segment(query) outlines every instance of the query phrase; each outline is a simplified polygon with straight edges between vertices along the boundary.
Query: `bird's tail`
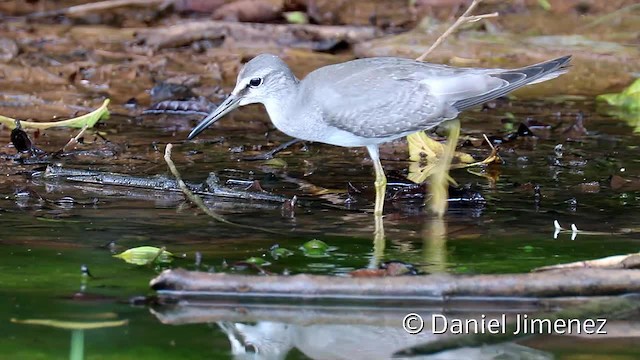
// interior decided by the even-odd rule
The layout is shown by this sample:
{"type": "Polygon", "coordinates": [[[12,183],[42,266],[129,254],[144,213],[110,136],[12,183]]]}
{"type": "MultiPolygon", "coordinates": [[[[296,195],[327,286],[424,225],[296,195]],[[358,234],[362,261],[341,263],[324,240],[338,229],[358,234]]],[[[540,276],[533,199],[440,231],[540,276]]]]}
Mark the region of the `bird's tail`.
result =
{"type": "Polygon", "coordinates": [[[526,85],[538,83],[552,79],[566,72],[568,68],[571,57],[570,55],[518,69],[507,70],[503,70],[489,75],[493,77],[505,80],[508,84],[476,96],[456,101],[453,105],[458,111],[461,111],[486,102],[503,96],[514,90],[526,85]]]}

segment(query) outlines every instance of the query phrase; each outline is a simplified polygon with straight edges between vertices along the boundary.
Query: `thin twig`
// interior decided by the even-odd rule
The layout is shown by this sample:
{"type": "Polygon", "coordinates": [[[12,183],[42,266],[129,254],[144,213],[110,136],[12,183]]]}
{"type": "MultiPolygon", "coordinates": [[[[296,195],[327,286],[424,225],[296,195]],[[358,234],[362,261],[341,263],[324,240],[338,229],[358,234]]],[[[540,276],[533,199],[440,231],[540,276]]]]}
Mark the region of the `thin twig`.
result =
{"type": "Polygon", "coordinates": [[[446,31],[433,43],[429,49],[416,59],[418,61],[422,61],[437,47],[449,36],[459,27],[463,24],[478,21],[487,18],[497,17],[499,14],[496,12],[488,14],[476,15],[469,15],[477,6],[482,0],[474,0],[467,9],[446,31]]]}
{"type": "Polygon", "coordinates": [[[78,144],[79,140],[84,134],[85,132],[88,128],[88,124],[85,124],[80,131],[76,136],[71,138],[62,148],[62,149],[58,152],[63,153],[67,152],[68,148],[74,146],[78,144]]]}
{"type": "Polygon", "coordinates": [[[164,159],[173,175],[176,179],[178,186],[187,198],[209,216],[219,222],[229,225],[272,233],[281,235],[281,233],[263,228],[240,224],[235,223],[228,220],[212,211],[204,202],[201,198],[192,192],[183,181],[181,176],[171,158],[172,143],[168,143],[165,149],[164,159]]]}
{"type": "Polygon", "coordinates": [[[172,144],[170,143],[166,145],[164,159],[168,166],[171,172],[176,179],[178,185],[181,190],[188,199],[196,205],[208,215],[218,221],[224,223],[231,223],[221,216],[211,211],[204,203],[201,198],[194,194],[187,186],[182,179],[182,178],[171,158],[172,144]]]}
{"type": "Polygon", "coordinates": [[[483,133],[483,136],[485,140],[490,147],[492,151],[493,152],[497,152],[497,151],[493,144],[489,139],[486,134],[483,133]]]}

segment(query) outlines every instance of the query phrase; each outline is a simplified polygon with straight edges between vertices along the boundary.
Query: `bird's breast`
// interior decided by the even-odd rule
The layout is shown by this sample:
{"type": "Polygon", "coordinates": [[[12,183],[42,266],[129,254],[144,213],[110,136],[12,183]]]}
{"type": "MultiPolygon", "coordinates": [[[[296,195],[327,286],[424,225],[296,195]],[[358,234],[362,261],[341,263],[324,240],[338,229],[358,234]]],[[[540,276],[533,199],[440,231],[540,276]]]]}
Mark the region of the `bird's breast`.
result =
{"type": "Polygon", "coordinates": [[[317,108],[312,105],[302,106],[297,106],[294,104],[284,104],[276,102],[265,102],[264,104],[270,119],[277,129],[290,136],[303,140],[324,142],[323,140],[330,130],[322,118],[322,112],[317,108]]]}

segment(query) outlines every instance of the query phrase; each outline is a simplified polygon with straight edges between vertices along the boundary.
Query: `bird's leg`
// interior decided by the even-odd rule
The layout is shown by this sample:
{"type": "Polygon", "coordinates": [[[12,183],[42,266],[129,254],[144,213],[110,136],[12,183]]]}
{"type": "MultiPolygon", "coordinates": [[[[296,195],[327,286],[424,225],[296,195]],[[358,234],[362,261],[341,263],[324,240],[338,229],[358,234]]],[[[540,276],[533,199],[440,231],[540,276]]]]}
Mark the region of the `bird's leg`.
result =
{"type": "Polygon", "coordinates": [[[447,209],[448,201],[449,171],[459,136],[460,130],[460,124],[459,120],[455,119],[450,122],[448,139],[443,153],[437,164],[431,177],[430,186],[431,197],[430,206],[431,210],[440,218],[442,218],[447,209]]]}
{"type": "Polygon", "coordinates": [[[447,225],[446,220],[440,218],[428,216],[426,219],[422,233],[423,245],[423,264],[430,264],[424,268],[430,273],[445,273],[447,270],[447,225]]]}
{"type": "Polygon", "coordinates": [[[386,186],[387,182],[382,165],[379,158],[379,149],[377,145],[368,145],[367,149],[373,162],[376,178],[374,185],[375,185],[376,197],[375,196],[374,218],[375,223],[374,232],[374,249],[370,264],[370,268],[377,268],[384,255],[385,244],[384,225],[382,216],[386,192],[386,186]]]}
{"type": "Polygon", "coordinates": [[[376,178],[375,183],[374,182],[376,192],[374,212],[374,216],[382,216],[386,191],[386,187],[387,181],[382,165],[379,158],[379,150],[377,145],[368,145],[367,149],[372,160],[373,161],[376,178]]]}
{"type": "Polygon", "coordinates": [[[373,269],[377,269],[384,257],[384,251],[386,246],[386,242],[385,238],[383,218],[381,215],[374,215],[374,239],[373,254],[369,264],[369,268],[373,269]]]}

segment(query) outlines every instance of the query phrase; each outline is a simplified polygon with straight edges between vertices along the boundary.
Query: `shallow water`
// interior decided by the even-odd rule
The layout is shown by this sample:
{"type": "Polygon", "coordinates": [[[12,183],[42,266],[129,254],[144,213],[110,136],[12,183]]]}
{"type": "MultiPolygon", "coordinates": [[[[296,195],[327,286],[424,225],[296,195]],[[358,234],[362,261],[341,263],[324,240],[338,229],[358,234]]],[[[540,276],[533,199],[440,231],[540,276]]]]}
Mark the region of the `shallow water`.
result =
{"type": "MultiPolygon", "coordinates": [[[[319,144],[296,145],[277,156],[287,167],[269,166],[263,161],[238,161],[243,156],[255,153],[253,147],[269,142],[280,143],[289,139],[270,128],[260,108],[239,111],[204,133],[197,142],[182,143],[197,118],[150,116],[138,119],[115,115],[98,128],[117,147],[115,157],[86,153],[56,161],[68,167],[150,176],[168,173],[161,154],[167,141],[176,144],[173,158],[186,180],[201,183],[212,170],[223,180],[259,180],[265,190],[290,197],[296,194],[303,201],[293,214],[284,214],[279,203],[206,199],[215,210],[237,223],[267,228],[281,235],[218,224],[184,201],[181,194],[45,180],[31,174],[43,165],[21,165],[5,156],[2,166],[8,175],[0,182],[2,227],[0,260],[3,318],[84,320],[129,319],[126,326],[84,331],[85,358],[227,358],[232,349],[223,328],[259,338],[234,353],[259,349],[264,356],[272,345],[274,357],[286,358],[373,356],[363,349],[385,353],[374,344],[381,331],[399,336],[396,345],[415,342],[399,326],[402,313],[420,310],[411,307],[363,313],[368,322],[342,323],[335,318],[326,325],[281,324],[273,312],[249,309],[250,316],[238,319],[238,305],[223,305],[222,309],[235,309],[217,319],[229,321],[165,326],[146,307],[127,304],[130,297],[149,294],[148,281],[162,269],[151,266],[135,266],[113,257],[111,253],[142,245],[163,246],[178,256],[170,266],[201,270],[256,273],[255,269],[234,269],[228,266],[251,257],[262,257],[272,263],[264,269],[276,273],[344,274],[387,259],[410,262],[423,272],[484,273],[524,272],[542,266],[639,251],[640,197],[637,191],[615,191],[608,183],[612,174],[632,178],[640,173],[637,135],[622,121],[597,113],[591,101],[526,101],[499,103],[496,109],[469,112],[461,116],[464,136],[505,135],[507,111],[513,114],[514,127],[529,117],[551,126],[551,130],[503,144],[500,152],[505,164],[473,169],[487,178],[462,169],[451,172],[455,180],[486,198],[486,204],[452,204],[444,221],[436,220],[422,211],[423,199],[405,199],[387,203],[385,221],[386,242],[383,256],[373,260],[373,216],[364,210],[371,210],[373,171],[363,149],[348,149],[319,144]],[[299,248],[310,239],[319,239],[336,248],[328,257],[306,257],[299,248]],[[581,230],[604,233],[599,235],[561,233],[554,239],[554,219],[567,229],[573,223],[581,230]],[[298,185],[300,181],[335,190],[329,201],[298,185]],[[349,210],[343,210],[348,182],[362,190],[349,210]],[[276,244],[295,252],[291,257],[272,259],[269,249],[276,244]],[[587,132],[565,132],[575,121],[582,111],[587,132]],[[79,268],[86,264],[94,278],[83,278],[79,268]],[[335,354],[323,353],[332,343],[341,350],[335,354]],[[541,197],[536,200],[533,185],[540,185],[541,197]],[[201,264],[195,264],[196,251],[202,255],[201,264]],[[253,327],[242,326],[242,322],[259,322],[253,327]]],[[[70,353],[72,331],[3,321],[0,326],[6,336],[0,339],[0,352],[10,359],[66,358],[70,353]]],[[[607,358],[630,359],[640,356],[632,341],[535,337],[520,343],[515,353],[532,348],[542,357],[553,355],[560,359],[607,354],[607,358]]],[[[391,179],[403,177],[408,167],[404,143],[399,142],[383,147],[383,162],[391,179]]],[[[73,132],[69,130],[52,130],[40,135],[36,145],[49,149],[59,149],[73,132]]],[[[488,146],[462,148],[480,160],[489,154],[488,146]]],[[[289,310],[288,316],[313,316],[315,310],[303,306],[289,310]]],[[[110,148],[100,140],[81,149],[110,148]]],[[[344,310],[348,315],[365,311],[357,308],[344,310]]],[[[11,155],[15,150],[5,145],[3,152],[11,155]]],[[[481,354],[466,354],[472,358],[482,358],[481,354]]]]}

